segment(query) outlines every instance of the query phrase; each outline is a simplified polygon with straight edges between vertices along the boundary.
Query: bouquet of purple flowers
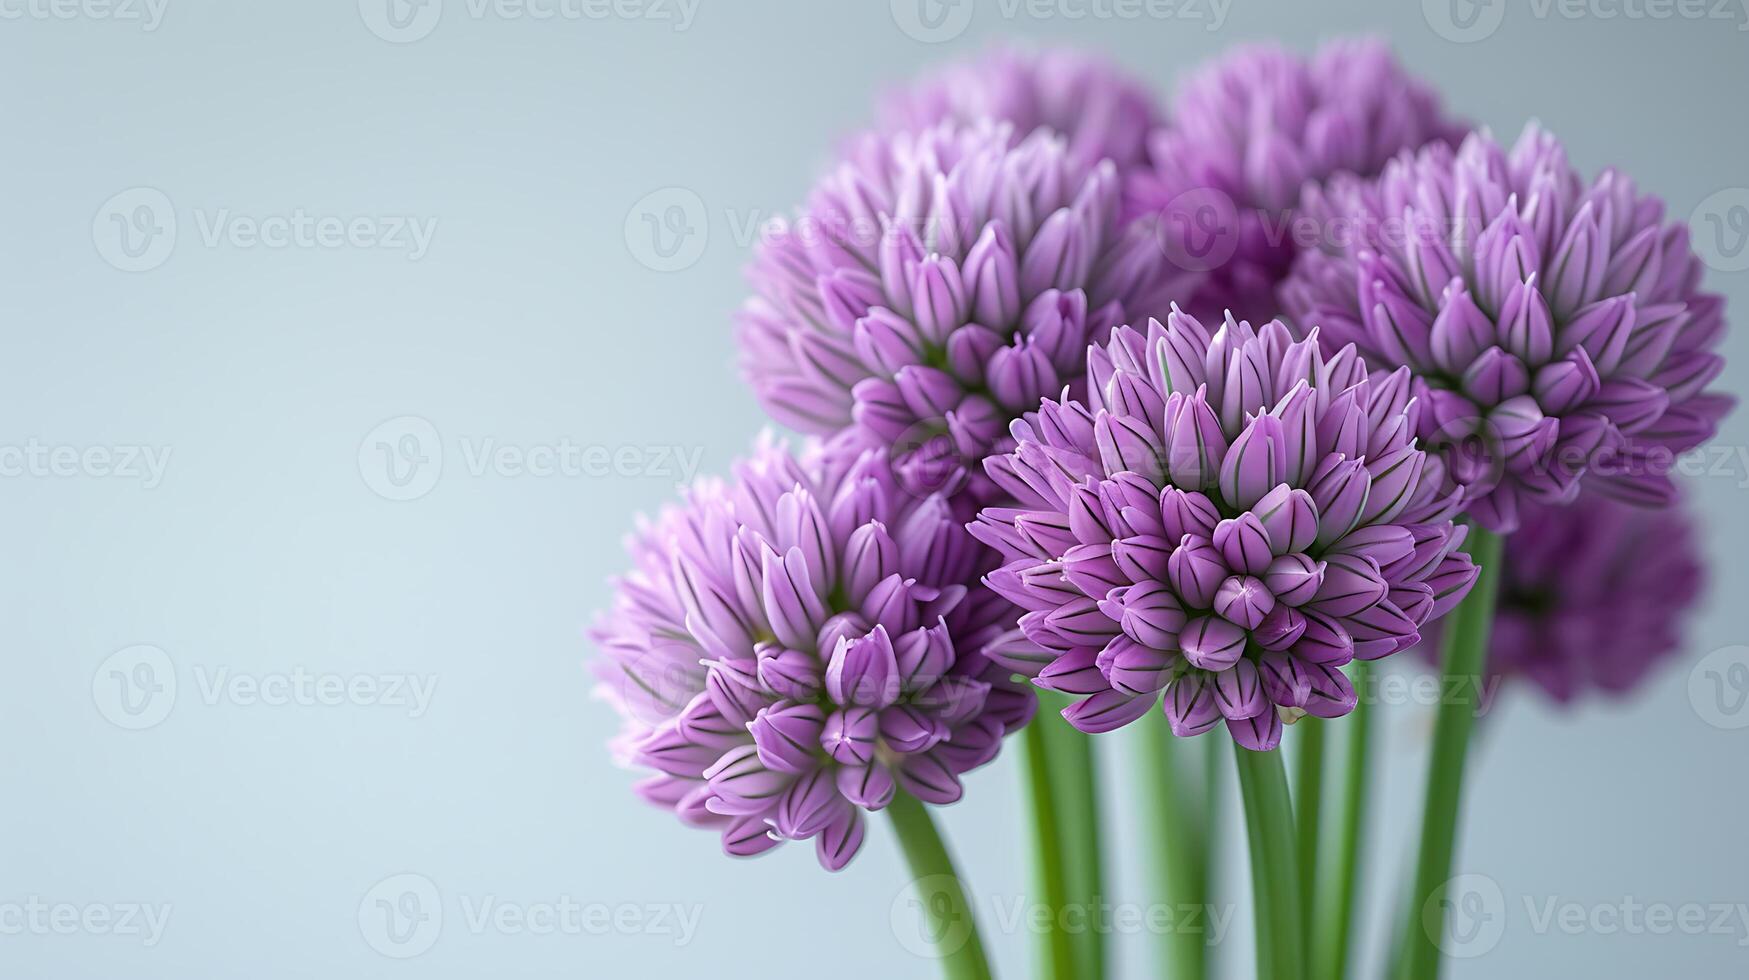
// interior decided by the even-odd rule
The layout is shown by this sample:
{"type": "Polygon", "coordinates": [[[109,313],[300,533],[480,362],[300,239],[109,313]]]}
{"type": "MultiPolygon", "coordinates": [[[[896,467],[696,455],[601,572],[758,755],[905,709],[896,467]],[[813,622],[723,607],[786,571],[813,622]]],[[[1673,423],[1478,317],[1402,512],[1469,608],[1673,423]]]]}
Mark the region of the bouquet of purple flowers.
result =
{"type": "MultiPolygon", "coordinates": [[[[1363,851],[1373,662],[1416,648],[1443,672],[1417,857],[1402,890],[1393,975],[1435,978],[1471,726],[1496,684],[1524,677],[1563,703],[1589,690],[1626,691],[1672,650],[1704,578],[1671,474],[1677,457],[1710,439],[1733,400],[1707,388],[1722,369],[1723,301],[1707,291],[1685,227],[1618,170],[1584,177],[1554,136],[1532,125],[1510,147],[1446,114],[1437,96],[1374,41],[1342,41],[1306,57],[1270,46],[1238,50],[1186,78],[1169,104],[1102,62],[1070,52],[997,51],[896,92],[751,263],[752,294],[735,319],[744,375],[771,418],[805,436],[797,453],[768,437],[725,479],[700,482],[631,538],[631,570],[593,632],[600,690],[625,721],[614,751],[647,775],[636,791],[742,857],[806,840],[829,871],[855,858],[872,814],[887,814],[910,864],[948,978],[991,975],[964,885],[928,812],[961,798],[961,778],[1020,736],[1038,901],[1062,909],[1097,895],[1102,861],[1092,757],[1105,734],[1132,724],[1143,747],[1135,788],[1155,843],[1153,883],[1179,904],[1206,900],[1213,822],[1192,771],[1233,764],[1238,774],[1254,885],[1259,975],[1279,980],[1350,977],[1357,869],[1363,851]],[[1292,778],[1282,760],[1283,740],[1296,742],[1292,778]]],[[[1099,980],[1106,960],[1096,932],[1046,929],[1037,950],[1037,977],[1099,980]]],[[[1161,970],[1180,979],[1207,975],[1201,936],[1163,935],[1161,970]]]]}

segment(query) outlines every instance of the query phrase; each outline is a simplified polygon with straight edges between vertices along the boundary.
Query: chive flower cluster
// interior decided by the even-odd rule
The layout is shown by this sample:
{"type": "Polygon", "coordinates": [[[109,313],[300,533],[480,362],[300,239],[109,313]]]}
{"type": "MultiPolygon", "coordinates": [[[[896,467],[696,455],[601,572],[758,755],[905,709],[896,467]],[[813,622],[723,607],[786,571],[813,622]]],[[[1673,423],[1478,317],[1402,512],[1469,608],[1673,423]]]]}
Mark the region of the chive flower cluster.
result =
{"type": "Polygon", "coordinates": [[[1450,518],[1455,500],[1439,491],[1438,464],[1414,444],[1420,405],[1411,398],[1408,370],[1373,376],[1352,346],[1326,358],[1315,335],[1298,341],[1277,321],[1258,329],[1230,319],[1211,335],[1195,317],[1176,311],[1143,331],[1125,327],[1089,357],[1088,402],[1048,402],[1020,429],[1016,451],[988,463],[991,476],[1015,498],[1016,506],[985,509],[974,532],[1001,553],[1006,563],[985,578],[990,587],[1026,611],[1017,627],[1034,649],[1002,645],[1001,662],[1079,700],[1064,714],[1078,729],[1096,733],[1120,727],[1161,704],[1175,735],[1194,736],[1222,723],[1244,748],[1265,752],[1280,743],[1284,715],[1340,716],[1353,708],[1356,694],[1340,667],[1355,658],[1376,659],[1415,645],[1421,625],[1458,603],[1477,577],[1450,518]]]}

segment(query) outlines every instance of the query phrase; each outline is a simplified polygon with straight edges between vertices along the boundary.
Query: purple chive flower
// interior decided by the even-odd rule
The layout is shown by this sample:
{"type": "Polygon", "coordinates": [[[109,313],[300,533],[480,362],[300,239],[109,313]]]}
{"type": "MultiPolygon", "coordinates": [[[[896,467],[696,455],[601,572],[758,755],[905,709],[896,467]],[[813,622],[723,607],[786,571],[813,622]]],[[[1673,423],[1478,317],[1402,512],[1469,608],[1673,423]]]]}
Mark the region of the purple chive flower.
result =
{"type": "Polygon", "coordinates": [[[1188,77],[1172,104],[1170,122],[1151,139],[1152,172],[1137,174],[1129,189],[1131,211],[1158,215],[1163,246],[1176,264],[1211,273],[1186,308],[1196,315],[1217,319],[1226,311],[1261,321],[1277,315],[1275,289],[1288,272],[1297,249],[1293,216],[1305,183],[1343,172],[1373,176],[1397,153],[1438,139],[1456,143],[1466,129],[1446,119],[1434,91],[1404,71],[1384,43],[1369,38],[1333,41],[1308,58],[1271,44],[1242,47],[1188,77]]]}
{"type": "Polygon", "coordinates": [[[1258,329],[1230,319],[1211,337],[1197,320],[1174,309],[1165,326],[1117,330],[1108,346],[1089,351],[1088,403],[1046,401],[1036,415],[1016,425],[1016,451],[987,461],[990,476],[1019,503],[984,509],[972,531],[1002,554],[1006,564],[986,576],[987,585],[1025,610],[1017,635],[992,645],[992,657],[1048,688],[1082,697],[1064,713],[1078,729],[1097,733],[1127,724],[1161,702],[1176,735],[1197,735],[1223,721],[1240,746],[1270,750],[1280,741],[1284,710],[1331,718],[1351,711],[1357,695],[1340,667],[1355,658],[1376,659],[1416,644],[1419,627],[1458,603],[1478,573],[1459,546],[1465,534],[1448,519],[1456,500],[1439,492],[1439,463],[1414,446],[1420,404],[1410,398],[1408,371],[1371,376],[1353,347],[1325,357],[1314,337],[1297,342],[1279,321],[1258,329]]]}
{"type": "Polygon", "coordinates": [[[1023,138],[1042,128],[1063,136],[1069,163],[1077,173],[1089,172],[1102,160],[1111,160],[1121,173],[1145,163],[1147,134],[1160,122],[1160,114],[1148,87],[1099,58],[1066,48],[1032,51],[1001,46],[971,60],[954,63],[927,74],[916,83],[892,93],[880,105],[878,127],[885,132],[922,131],[944,121],[972,125],[988,120],[1011,123],[1015,137],[1023,138]]]}
{"type": "Polygon", "coordinates": [[[1554,138],[1532,125],[1508,154],[1487,134],[1472,135],[1456,151],[1438,144],[1394,161],[1375,182],[1343,177],[1309,195],[1304,212],[1332,234],[1324,249],[1304,253],[1281,297],[1298,324],[1319,326],[1326,345],[1356,344],[1378,367],[1411,366],[1425,445],[1442,451],[1448,476],[1469,495],[1468,508],[1486,527],[1505,532],[1517,526],[1521,501],[1570,502],[1584,484],[1625,501],[1662,506],[1675,492],[1668,471],[1676,455],[1708,440],[1733,399],[1703,390],[1723,368],[1715,349],[1725,329],[1722,298],[1700,291],[1701,265],[1690,250],[1686,225],[1665,220],[1661,200],[1639,193],[1631,180],[1611,169],[1587,184],[1554,138]]]}
{"type": "Polygon", "coordinates": [[[615,744],[623,762],[657,771],[637,789],[647,800],[674,811],[685,823],[717,830],[730,855],[755,855],[785,840],[814,839],[820,863],[835,871],[851,860],[864,839],[862,812],[882,809],[899,789],[934,805],[959,799],[959,775],[993,759],[1003,736],[1026,724],[1036,705],[1031,693],[981,652],[1013,619],[1013,609],[983,588],[967,588],[992,561],[943,497],[901,493],[882,454],[869,451],[842,468],[825,459],[799,463],[769,444],[737,467],[733,481],[703,481],[632,540],[635,570],[618,583],[614,606],[592,633],[604,656],[595,665],[600,691],[625,717],[626,729],[615,744]]]}
{"type": "MultiPolygon", "coordinates": [[[[1679,651],[1682,619],[1694,607],[1705,587],[1705,574],[1690,520],[1681,507],[1653,510],[1629,506],[1589,492],[1569,507],[1529,505],[1521,513],[1521,528],[1507,540],[1502,568],[1502,583],[1491,637],[1488,672],[1509,682],[1520,677],[1533,682],[1555,701],[1565,704],[1591,689],[1620,695],[1637,687],[1654,665],[1679,651]]],[[[1436,636],[1421,646],[1426,656],[1438,659],[1436,636]]]]}
{"type": "Polygon", "coordinates": [[[743,369],[767,411],[785,425],[859,446],[888,448],[907,490],[959,492],[977,475],[977,462],[1002,446],[1008,422],[1079,375],[1086,346],[1172,285],[1160,278],[1161,256],[1144,228],[1128,234],[1118,222],[1119,192],[1112,164],[1103,161],[1083,178],[1075,179],[1062,138],[1040,130],[1014,144],[1007,124],[960,129],[944,124],[922,133],[867,138],[857,153],[818,186],[805,213],[759,248],[750,274],[758,293],[741,311],[739,333],[743,369]]]}

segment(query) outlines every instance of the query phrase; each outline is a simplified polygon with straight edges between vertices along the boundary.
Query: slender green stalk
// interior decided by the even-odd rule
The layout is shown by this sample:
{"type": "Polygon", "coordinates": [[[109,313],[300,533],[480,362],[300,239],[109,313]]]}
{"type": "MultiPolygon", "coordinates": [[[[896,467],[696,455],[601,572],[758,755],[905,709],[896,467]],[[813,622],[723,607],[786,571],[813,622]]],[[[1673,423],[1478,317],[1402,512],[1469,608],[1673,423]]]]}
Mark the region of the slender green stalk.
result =
{"type": "Polygon", "coordinates": [[[1326,727],[1323,719],[1308,716],[1300,719],[1292,728],[1298,741],[1293,790],[1293,803],[1296,816],[1301,887],[1301,908],[1308,918],[1306,937],[1310,940],[1312,925],[1310,918],[1315,907],[1315,884],[1319,861],[1319,846],[1325,760],[1326,727]]]}
{"type": "MultiPolygon", "coordinates": [[[[1385,949],[1387,957],[1385,963],[1395,965],[1391,976],[1395,977],[1399,975],[1406,956],[1406,938],[1407,934],[1406,917],[1400,914],[1387,917],[1390,928],[1385,949]]],[[[1393,890],[1392,901],[1386,908],[1402,909],[1407,907],[1402,904],[1408,888],[1407,883],[1399,883],[1393,890]]]]}
{"type": "Polygon", "coordinates": [[[1272,980],[1303,980],[1305,963],[1304,924],[1302,920],[1295,825],[1285,769],[1279,750],[1261,753],[1237,748],[1235,754],[1249,840],[1257,939],[1257,975],[1272,980]]]}
{"type": "MultiPolygon", "coordinates": [[[[1222,857],[1225,838],[1221,830],[1226,824],[1223,810],[1226,788],[1226,775],[1231,767],[1227,757],[1235,750],[1230,738],[1211,737],[1200,739],[1205,745],[1204,759],[1203,844],[1203,890],[1205,906],[1202,916],[1206,929],[1215,910],[1223,906],[1222,881],[1222,857]]],[[[1210,975],[1218,975],[1220,951],[1212,945],[1213,934],[1204,936],[1205,954],[1204,971],[1210,975]]]]}
{"type": "Polygon", "coordinates": [[[1050,763],[1050,782],[1056,801],[1069,909],[1073,910],[1069,920],[1057,923],[1072,930],[1069,937],[1075,945],[1080,968],[1075,980],[1100,980],[1104,977],[1105,936],[1097,927],[1096,915],[1104,897],[1096,762],[1092,737],[1075,729],[1052,710],[1038,720],[1044,724],[1050,763]]]}
{"type": "Polygon", "coordinates": [[[901,790],[887,809],[916,885],[918,911],[928,917],[925,934],[935,946],[945,980],[989,980],[992,976],[980,939],[973,910],[944,843],[923,803],[901,790]]]}
{"type": "Polygon", "coordinates": [[[1026,792],[1031,804],[1031,841],[1034,900],[1051,912],[1049,923],[1036,937],[1034,974],[1042,980],[1072,980],[1076,976],[1077,950],[1071,935],[1057,927],[1059,914],[1068,901],[1059,814],[1052,782],[1046,729],[1050,720],[1047,712],[1041,710],[1040,715],[1022,731],[1026,792]]]}
{"type": "MultiPolygon", "coordinates": [[[[1167,903],[1176,911],[1207,904],[1206,806],[1201,806],[1185,765],[1193,745],[1173,736],[1162,712],[1153,712],[1137,726],[1139,775],[1145,836],[1154,842],[1152,886],[1154,891],[1149,904],[1167,903]]],[[[1207,945],[1204,933],[1173,929],[1160,931],[1157,968],[1171,980],[1202,980],[1206,975],[1207,945]]],[[[1201,913],[1196,921],[1206,921],[1201,913]]]]}
{"type": "Polygon", "coordinates": [[[1369,781],[1371,716],[1368,702],[1372,666],[1367,661],[1355,661],[1351,667],[1351,680],[1360,697],[1354,710],[1343,721],[1345,748],[1342,793],[1331,821],[1334,839],[1328,851],[1330,860],[1320,861],[1318,868],[1312,943],[1312,973],[1314,980],[1342,980],[1346,975],[1362,856],[1360,847],[1366,816],[1366,803],[1369,781]]]}
{"type": "Polygon", "coordinates": [[[1503,538],[1472,525],[1468,541],[1470,554],[1482,572],[1471,592],[1446,621],[1442,656],[1444,679],[1431,752],[1416,878],[1404,914],[1404,958],[1400,975],[1409,980],[1436,980],[1440,969],[1438,942],[1442,939],[1443,913],[1428,922],[1423,910],[1443,907],[1446,884],[1451,875],[1467,748],[1480,700],[1491,624],[1498,589],[1503,538]]]}

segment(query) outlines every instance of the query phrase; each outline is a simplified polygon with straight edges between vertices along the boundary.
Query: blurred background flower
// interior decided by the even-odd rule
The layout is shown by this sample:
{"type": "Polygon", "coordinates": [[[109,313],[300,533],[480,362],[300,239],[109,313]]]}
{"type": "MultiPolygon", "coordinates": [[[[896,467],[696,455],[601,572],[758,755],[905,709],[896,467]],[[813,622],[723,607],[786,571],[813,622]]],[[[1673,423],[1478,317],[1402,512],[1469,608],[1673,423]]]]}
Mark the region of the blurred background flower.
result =
{"type": "Polygon", "coordinates": [[[1151,169],[1138,172],[1128,190],[1130,212],[1155,218],[1162,246],[1178,266],[1208,274],[1193,295],[1176,297],[1192,313],[1215,322],[1229,309],[1239,318],[1262,322],[1277,316],[1276,287],[1287,274],[1297,251],[1292,221],[1304,185],[1344,173],[1374,176],[1395,153],[1434,141],[1455,143],[1468,128],[1447,118],[1433,89],[1405,71],[1384,41],[1366,38],[1331,41],[1309,56],[1272,43],[1237,47],[1183,78],[1171,102],[1168,122],[1150,140],[1151,169]]]}
{"type": "Polygon", "coordinates": [[[1110,160],[1122,175],[1145,163],[1147,136],[1162,120],[1152,88],[1117,68],[1108,59],[1069,48],[1032,49],[1003,45],[976,57],[933,69],[905,87],[895,88],[880,103],[876,125],[884,132],[924,131],[945,120],[964,125],[996,120],[1009,123],[1017,140],[1043,129],[1064,139],[1068,160],[1077,172],[1091,171],[1101,160],[1110,160]]]}
{"type": "MultiPolygon", "coordinates": [[[[1527,505],[1521,513],[1521,528],[1507,539],[1500,594],[1490,640],[1488,675],[1510,683],[1529,682],[1563,705],[1589,693],[1626,694],[1643,682],[1657,665],[1681,654],[1685,623],[1703,596],[1706,575],[1688,508],[1679,504],[1657,509],[1634,507],[1588,492],[1570,506],[1527,505]]],[[[1433,634],[1420,648],[1427,658],[1438,660],[1438,636],[1433,634]]]]}

